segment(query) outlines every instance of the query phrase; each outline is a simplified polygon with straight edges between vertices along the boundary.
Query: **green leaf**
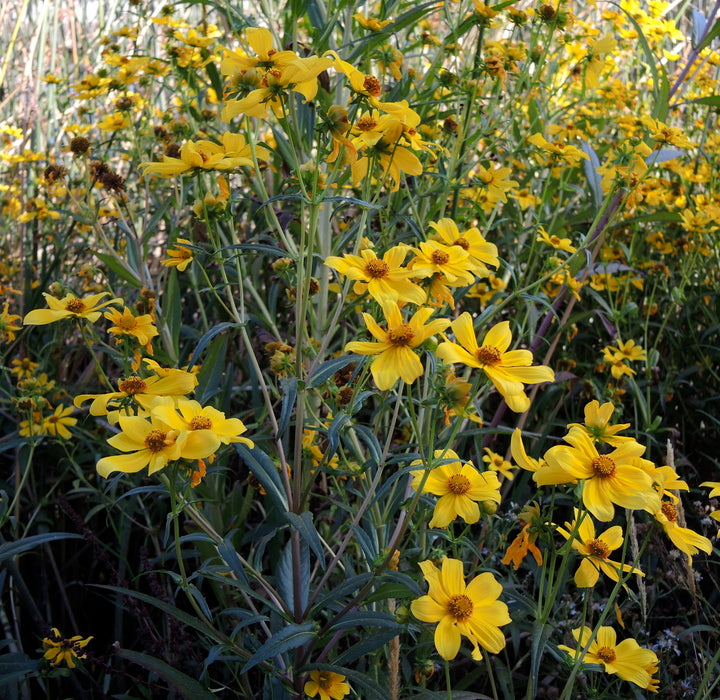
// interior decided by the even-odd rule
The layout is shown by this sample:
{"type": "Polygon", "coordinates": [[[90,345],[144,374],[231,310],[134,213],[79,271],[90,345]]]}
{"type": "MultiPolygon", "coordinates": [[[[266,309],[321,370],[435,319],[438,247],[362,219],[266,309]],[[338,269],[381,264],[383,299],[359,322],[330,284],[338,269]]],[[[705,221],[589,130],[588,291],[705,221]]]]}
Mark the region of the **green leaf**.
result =
{"type": "Polygon", "coordinates": [[[116,649],[115,655],[122,659],[129,661],[155,673],[172,686],[187,700],[215,700],[216,696],[209,691],[197,681],[174,668],[165,662],[145,654],[124,649],[116,649]]]}
{"type": "Polygon", "coordinates": [[[218,72],[217,67],[211,60],[206,65],[206,70],[212,86],[218,98],[220,98],[223,94],[223,86],[222,81],[218,72]]]}
{"type": "Polygon", "coordinates": [[[398,634],[405,628],[397,622],[394,616],[388,613],[365,611],[360,612],[350,613],[345,614],[340,620],[330,628],[334,630],[362,627],[379,627],[395,629],[398,634]]]}
{"type": "Polygon", "coordinates": [[[292,413],[294,408],[297,395],[297,386],[298,382],[297,378],[284,378],[280,380],[280,384],[283,391],[283,397],[280,417],[278,423],[278,437],[282,437],[287,430],[292,413]]]}
{"type": "Polygon", "coordinates": [[[306,511],[299,515],[292,512],[286,512],[285,517],[300,534],[310,547],[320,563],[323,569],[325,568],[324,553],[321,540],[313,522],[313,517],[310,512],[306,511]]]}
{"type": "Polygon", "coordinates": [[[720,107],[720,95],[715,95],[694,99],[689,101],[684,104],[699,104],[714,107],[720,107]]]}
{"type": "Polygon", "coordinates": [[[245,444],[235,443],[235,449],[261,484],[273,502],[284,512],[288,511],[288,502],[278,469],[271,459],[261,450],[257,447],[250,449],[245,444]]]}
{"type": "Polygon", "coordinates": [[[108,269],[122,279],[126,281],[136,288],[141,288],[142,285],[138,277],[130,270],[118,261],[114,256],[96,251],[93,251],[93,254],[107,265],[108,269]]]}
{"type": "Polygon", "coordinates": [[[178,275],[177,270],[173,269],[169,275],[165,292],[163,296],[162,307],[162,318],[166,326],[170,342],[172,347],[166,347],[166,351],[173,362],[177,362],[179,355],[179,342],[181,321],[182,317],[181,298],[178,281],[178,275]]]}
{"type": "Polygon", "coordinates": [[[0,688],[5,692],[10,692],[10,685],[14,685],[28,674],[37,672],[40,667],[39,661],[30,659],[25,653],[9,653],[0,656],[0,688]]]}
{"type": "Polygon", "coordinates": [[[207,331],[199,340],[195,348],[188,364],[188,370],[193,366],[204,349],[207,344],[217,335],[231,328],[241,327],[243,324],[232,322],[224,322],[218,324],[207,331]]]}
{"type": "Polygon", "coordinates": [[[590,158],[583,161],[584,173],[590,189],[595,209],[599,209],[604,197],[601,185],[601,177],[597,170],[601,166],[598,157],[591,145],[583,140],[581,140],[581,148],[586,155],[590,158]]]}
{"type": "Polygon", "coordinates": [[[68,533],[44,533],[24,538],[13,542],[6,542],[0,545],[0,563],[6,560],[33,549],[40,545],[53,541],[64,539],[82,539],[81,535],[68,533]]]}
{"type": "Polygon", "coordinates": [[[314,388],[322,384],[337,372],[345,367],[349,364],[354,361],[354,357],[345,355],[340,357],[334,358],[320,364],[314,373],[309,377],[308,382],[309,388],[314,388]]]}
{"type": "Polygon", "coordinates": [[[144,602],[162,611],[168,615],[182,622],[192,628],[214,639],[215,641],[220,642],[221,640],[217,639],[213,629],[205,622],[189,614],[170,604],[149,595],[136,591],[115,586],[96,584],[89,584],[90,586],[115,592],[144,602]]]}
{"type": "Polygon", "coordinates": [[[698,52],[702,51],[705,47],[709,45],[714,39],[720,35],[720,19],[715,21],[715,22],[712,28],[705,37],[699,44],[696,48],[698,52]]]}
{"type": "Polygon", "coordinates": [[[242,669],[243,674],[252,668],[266,660],[307,643],[315,639],[315,634],[313,631],[313,624],[309,622],[300,625],[292,624],[286,626],[272,637],[255,652],[242,669]]]}

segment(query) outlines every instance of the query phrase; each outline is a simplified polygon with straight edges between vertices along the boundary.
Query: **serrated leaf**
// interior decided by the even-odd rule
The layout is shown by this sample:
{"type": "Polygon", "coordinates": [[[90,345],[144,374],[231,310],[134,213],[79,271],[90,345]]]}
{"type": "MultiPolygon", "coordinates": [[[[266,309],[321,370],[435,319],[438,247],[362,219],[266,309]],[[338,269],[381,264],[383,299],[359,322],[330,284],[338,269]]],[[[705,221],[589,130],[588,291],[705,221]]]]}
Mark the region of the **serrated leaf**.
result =
{"type": "Polygon", "coordinates": [[[280,509],[283,513],[288,510],[288,500],[277,467],[263,451],[257,447],[249,448],[245,444],[235,443],[235,449],[264,488],[267,494],[280,509]]]}
{"type": "Polygon", "coordinates": [[[69,533],[44,533],[31,536],[12,542],[6,542],[0,545],[0,563],[6,560],[33,549],[40,545],[53,541],[64,539],[82,539],[81,535],[69,533]]]}
{"type": "Polygon", "coordinates": [[[115,650],[115,655],[155,673],[176,689],[186,700],[215,700],[215,696],[196,680],[179,671],[163,661],[145,654],[120,648],[115,650]]]}
{"type": "Polygon", "coordinates": [[[291,524],[297,530],[313,552],[317,558],[322,568],[325,569],[324,553],[320,537],[314,525],[311,512],[306,511],[299,515],[292,512],[286,512],[285,516],[291,524]]]}
{"type": "Polygon", "coordinates": [[[300,625],[294,624],[289,624],[272,637],[266,642],[255,652],[242,669],[243,674],[252,668],[268,659],[300,646],[314,640],[315,636],[312,623],[308,622],[300,625]]]}

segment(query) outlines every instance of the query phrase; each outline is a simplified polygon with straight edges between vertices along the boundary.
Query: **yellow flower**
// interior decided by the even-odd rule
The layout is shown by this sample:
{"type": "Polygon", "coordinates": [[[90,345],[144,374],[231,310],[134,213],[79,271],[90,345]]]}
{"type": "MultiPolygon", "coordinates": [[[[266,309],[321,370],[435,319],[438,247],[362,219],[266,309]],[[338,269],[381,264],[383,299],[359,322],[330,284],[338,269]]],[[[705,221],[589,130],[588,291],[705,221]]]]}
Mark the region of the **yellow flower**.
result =
{"type": "Polygon", "coordinates": [[[122,299],[116,298],[100,302],[103,297],[108,296],[109,292],[104,292],[87,296],[81,299],[70,293],[61,299],[55,297],[47,293],[42,293],[50,308],[30,311],[23,320],[24,325],[45,325],[66,318],[85,318],[94,323],[101,315],[100,309],[112,304],[122,303],[122,299]]]}
{"type": "Polygon", "coordinates": [[[346,677],[340,674],[325,670],[311,670],[309,674],[310,678],[305,684],[304,691],[307,696],[313,698],[319,695],[319,700],[340,700],[351,692],[350,685],[345,681],[346,677]]]}
{"type": "Polygon", "coordinates": [[[474,271],[478,265],[470,257],[469,252],[460,246],[443,244],[433,240],[419,243],[419,249],[414,249],[416,256],[410,262],[408,266],[417,277],[440,277],[444,283],[453,286],[470,286],[475,280],[474,271]]]}
{"type": "Polygon", "coordinates": [[[374,31],[379,31],[389,24],[393,23],[393,20],[380,20],[376,18],[368,18],[363,13],[358,12],[351,16],[364,28],[374,31]]]}
{"type": "MultiPolygon", "coordinates": [[[[622,679],[633,683],[644,689],[650,689],[654,684],[652,673],[656,670],[658,662],[657,655],[652,650],[641,648],[634,639],[625,639],[618,644],[615,630],[611,627],[600,627],[595,638],[582,658],[583,662],[602,666],[605,672],[609,674],[616,674],[622,679]]],[[[571,631],[579,648],[573,649],[564,644],[557,647],[577,658],[583,648],[587,646],[593,631],[587,626],[571,631]]]]}
{"type": "Polygon", "coordinates": [[[436,222],[430,222],[430,226],[439,234],[439,238],[445,245],[458,246],[467,252],[470,260],[475,266],[474,273],[484,277],[490,275],[487,265],[496,267],[500,264],[497,255],[498,251],[495,244],[487,242],[478,229],[473,227],[461,233],[455,221],[449,218],[444,218],[436,222]]]}
{"type": "Polygon", "coordinates": [[[532,554],[537,566],[541,566],[543,562],[542,554],[535,543],[539,535],[543,522],[539,503],[533,502],[524,506],[517,518],[525,524],[518,535],[508,548],[501,562],[506,565],[512,564],[513,568],[517,571],[522,562],[528,554],[532,554]]]}
{"type": "Polygon", "coordinates": [[[71,427],[77,424],[77,419],[71,416],[74,410],[71,406],[65,407],[59,404],[54,411],[54,413],[48,416],[43,416],[40,431],[44,434],[52,435],[58,437],[68,440],[73,437],[67,427],[71,427]]]}
{"type": "Polygon", "coordinates": [[[12,360],[12,367],[10,371],[15,374],[18,380],[31,377],[34,371],[39,365],[39,364],[30,360],[29,358],[25,357],[25,358],[12,360]]]}
{"type": "Polygon", "coordinates": [[[679,148],[692,149],[696,144],[690,141],[683,133],[681,129],[669,126],[662,122],[646,115],[641,118],[641,122],[649,129],[651,138],[659,145],[671,145],[679,148]]]}
{"type": "Polygon", "coordinates": [[[530,405],[530,400],[524,392],[524,384],[532,384],[554,380],[554,371],[548,366],[531,366],[532,354],[527,350],[507,350],[513,340],[507,320],[490,329],[479,347],[474,331],[472,317],[466,312],[453,321],[451,325],[456,338],[460,344],[447,341],[440,344],[436,354],[447,363],[461,363],[470,367],[482,369],[505,399],[510,409],[518,413],[526,412],[530,405]]]}
{"type": "Polygon", "coordinates": [[[485,454],[482,460],[488,464],[488,468],[494,471],[499,472],[508,480],[512,480],[514,477],[512,470],[514,468],[510,461],[505,460],[503,456],[494,452],[489,448],[484,448],[485,454]]]}
{"type": "Polygon", "coordinates": [[[247,429],[239,418],[226,418],[224,413],[212,407],[203,407],[196,401],[181,398],[177,400],[177,411],[175,399],[167,397],[153,404],[150,414],[178,433],[187,432],[187,436],[183,442],[180,456],[185,459],[204,459],[215,453],[221,444],[242,443],[252,448],[255,444],[250,440],[241,436],[247,429]]]}
{"type": "Polygon", "coordinates": [[[174,248],[168,248],[167,252],[170,257],[168,259],[161,261],[163,265],[170,267],[176,267],[178,271],[183,272],[190,264],[194,258],[194,250],[188,246],[192,245],[192,242],[183,238],[177,238],[174,248]]]}
{"type": "Polygon", "coordinates": [[[64,661],[70,669],[75,668],[74,658],[85,658],[84,648],[93,638],[92,636],[84,639],[79,635],[74,636],[68,639],[64,638],[57,628],[52,628],[50,635],[42,640],[43,646],[45,650],[44,656],[53,666],[57,666],[64,661]]]}
{"type": "Polygon", "coordinates": [[[631,423],[610,425],[610,421],[615,410],[613,402],[607,402],[601,405],[596,399],[585,405],[584,410],[585,424],[572,423],[567,426],[570,431],[579,430],[596,442],[608,444],[617,447],[624,443],[633,440],[628,436],[619,436],[618,433],[630,427],[631,423]]]}
{"type": "Polygon", "coordinates": [[[331,256],[325,259],[325,264],[354,281],[353,292],[359,296],[367,292],[380,303],[402,301],[420,305],[426,301],[427,295],[424,289],[408,280],[415,273],[402,267],[409,248],[403,244],[389,249],[380,260],[373,250],[367,248],[360,251],[360,255],[346,255],[342,257],[331,256]]]}
{"type": "Polygon", "coordinates": [[[535,472],[542,467],[546,465],[545,459],[537,459],[529,457],[526,452],[522,439],[522,432],[520,428],[516,428],[511,437],[511,454],[514,460],[521,468],[531,472],[535,472]]]}
{"type": "MultiPolygon", "coordinates": [[[[461,463],[456,453],[451,450],[436,450],[434,454],[435,460],[443,463],[429,472],[422,487],[422,493],[431,493],[440,497],[435,507],[429,527],[445,528],[459,516],[468,524],[477,523],[480,517],[480,510],[477,502],[491,501],[499,504],[501,499],[499,491],[500,484],[495,472],[480,473],[471,462],[461,463]]],[[[413,478],[412,487],[416,490],[420,489],[426,472],[419,470],[411,472],[413,478]]],[[[412,465],[422,465],[421,460],[415,460],[412,465]]]]}
{"type": "Polygon", "coordinates": [[[565,439],[573,446],[554,446],[544,454],[547,465],[535,472],[534,479],[539,486],[583,481],[582,494],[583,505],[600,521],[610,521],[614,515],[614,503],[625,508],[645,510],[652,513],[660,509],[660,499],[653,487],[652,479],[642,468],[635,465],[632,460],[643,455],[645,447],[634,441],[624,443],[608,454],[600,454],[588,436],[579,431],[571,432],[565,439]]]}
{"type": "Polygon", "coordinates": [[[224,75],[231,76],[239,72],[257,68],[268,70],[279,68],[283,68],[299,58],[297,54],[292,51],[278,51],[273,46],[272,34],[267,28],[259,27],[250,27],[245,30],[245,39],[257,56],[253,57],[230,50],[224,48],[224,58],[221,64],[221,70],[224,75]]]}
{"type": "Polygon", "coordinates": [[[618,341],[618,347],[606,346],[603,350],[604,359],[611,362],[619,360],[626,361],[638,361],[647,359],[647,353],[642,347],[636,344],[634,340],[630,340],[626,342],[618,341]]]}
{"type": "Polygon", "coordinates": [[[688,565],[692,565],[692,556],[701,551],[710,554],[713,550],[711,541],[705,537],[688,528],[682,527],[677,523],[678,512],[675,506],[669,501],[663,501],[660,507],[654,511],[654,517],[661,525],[666,534],[675,546],[688,556],[688,565]]]}
{"type": "Polygon", "coordinates": [[[106,415],[108,411],[119,408],[121,404],[131,398],[143,408],[149,411],[157,397],[165,396],[180,397],[192,392],[198,383],[197,378],[194,374],[180,370],[170,368],[162,370],[163,376],[158,373],[154,376],[143,378],[136,376],[130,376],[123,379],[118,383],[118,391],[101,394],[78,395],[74,400],[74,405],[79,408],[86,400],[93,400],[90,409],[90,414],[95,416],[106,415]]]}
{"type": "Polygon", "coordinates": [[[585,83],[586,87],[594,89],[600,87],[600,82],[599,78],[605,65],[605,54],[609,54],[615,49],[616,41],[609,34],[602,38],[593,42],[590,47],[586,56],[585,73],[585,83]]]}
{"type": "Polygon", "coordinates": [[[464,581],[463,564],[459,559],[443,558],[441,570],[429,560],[420,563],[420,567],[429,586],[428,594],[411,602],[411,613],[422,622],[438,623],[434,637],[436,649],[442,658],[448,660],[454,659],[459,650],[462,636],[468,637],[473,647],[472,656],[476,661],[482,658],[479,646],[491,653],[499,653],[505,646],[505,638],[499,627],[511,623],[506,604],[498,600],[503,588],[490,572],[481,573],[466,585],[464,581]]]}
{"type": "Polygon", "coordinates": [[[110,456],[100,459],[96,466],[97,472],[106,479],[113,472],[135,473],[148,466],[150,475],[162,469],[170,462],[181,458],[181,453],[187,434],[172,429],[163,422],[154,419],[150,421],[138,416],[119,416],[118,421],[122,432],[111,437],[107,442],[113,447],[128,454],[110,456]]]}
{"type": "Polygon", "coordinates": [[[566,539],[572,539],[572,547],[583,557],[579,567],[574,577],[575,582],[578,587],[587,588],[594,586],[597,582],[601,571],[616,583],[619,579],[619,572],[643,575],[640,570],[629,565],[613,561],[609,559],[611,553],[622,545],[623,541],[622,528],[618,526],[613,526],[596,537],[595,527],[589,514],[585,514],[578,524],[580,512],[576,507],[575,512],[575,520],[571,523],[566,523],[567,530],[559,527],[558,531],[566,539]]]}
{"type": "MultiPolygon", "coordinates": [[[[122,313],[118,310],[114,309],[103,314],[113,325],[107,331],[115,336],[128,335],[135,337],[140,345],[146,346],[149,350],[152,337],[158,336],[158,331],[153,322],[152,316],[145,314],[135,317],[128,308],[124,308],[122,313]]],[[[116,340],[120,343],[120,337],[116,340]]]]}
{"type": "Polygon", "coordinates": [[[9,343],[16,339],[16,333],[22,329],[22,326],[15,323],[22,318],[18,315],[9,314],[9,303],[5,302],[3,310],[0,314],[0,340],[9,343]]]}
{"type": "Polygon", "coordinates": [[[434,311],[431,307],[420,307],[407,322],[403,321],[400,309],[396,304],[382,304],[388,330],[383,329],[368,313],[363,314],[366,326],[377,342],[352,341],[345,345],[345,351],[366,355],[375,355],[371,367],[372,376],[379,390],[389,390],[399,379],[411,384],[423,373],[423,365],[418,355],[413,352],[413,348],[417,348],[433,335],[445,329],[450,322],[446,319],[436,319],[425,325],[434,311]]]}
{"type": "Polygon", "coordinates": [[[538,226],[538,235],[536,240],[543,242],[552,247],[559,250],[563,250],[572,253],[576,252],[576,248],[572,244],[571,240],[567,238],[560,238],[555,235],[549,235],[542,226],[538,226]]]}
{"type": "Polygon", "coordinates": [[[478,166],[478,176],[484,187],[488,192],[488,198],[490,202],[495,203],[498,201],[507,202],[506,192],[517,189],[519,185],[518,181],[507,179],[512,172],[510,168],[504,167],[492,169],[487,169],[482,166],[478,166]]]}
{"type": "Polygon", "coordinates": [[[589,160],[589,156],[576,147],[566,144],[562,141],[548,142],[539,132],[528,137],[527,141],[548,154],[551,162],[556,163],[563,161],[570,166],[574,166],[583,158],[589,160]]]}

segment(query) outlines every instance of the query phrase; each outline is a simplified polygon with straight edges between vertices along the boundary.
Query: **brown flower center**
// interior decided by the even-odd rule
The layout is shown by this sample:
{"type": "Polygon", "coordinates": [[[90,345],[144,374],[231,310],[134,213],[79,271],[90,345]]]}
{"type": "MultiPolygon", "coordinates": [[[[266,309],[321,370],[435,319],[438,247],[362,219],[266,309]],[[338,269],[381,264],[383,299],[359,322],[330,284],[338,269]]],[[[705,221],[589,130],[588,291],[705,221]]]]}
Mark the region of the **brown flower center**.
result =
{"type": "Polygon", "coordinates": [[[615,661],[616,655],[614,649],[607,647],[601,647],[595,654],[605,663],[611,663],[615,661]]]}
{"type": "Polygon", "coordinates": [[[56,415],[52,415],[48,417],[47,416],[46,421],[49,423],[56,423],[60,421],[60,417],[56,415]]]}
{"type": "Polygon", "coordinates": [[[479,362],[484,365],[495,365],[500,363],[502,358],[502,354],[498,348],[494,346],[484,345],[476,350],[475,354],[479,362]]]}
{"type": "Polygon", "coordinates": [[[460,247],[464,250],[469,250],[470,245],[469,241],[465,238],[461,237],[459,238],[453,242],[453,245],[459,246],[460,247]]]}
{"type": "Polygon", "coordinates": [[[370,116],[365,116],[358,119],[356,123],[356,127],[361,131],[365,132],[373,130],[377,126],[378,122],[370,116]]]}
{"type": "Polygon", "coordinates": [[[447,604],[447,609],[450,615],[455,618],[456,621],[463,622],[467,620],[472,614],[474,606],[470,598],[467,595],[461,594],[459,595],[452,595],[447,604]]]}
{"type": "Polygon", "coordinates": [[[129,395],[133,395],[138,393],[142,393],[146,390],[147,386],[146,382],[142,379],[138,377],[128,377],[119,383],[118,387],[120,391],[129,395]]]}
{"type": "Polygon", "coordinates": [[[678,516],[678,512],[674,505],[668,502],[663,502],[661,506],[662,512],[669,521],[673,523],[677,521],[678,516]]]}
{"type": "Polygon", "coordinates": [[[604,455],[600,455],[592,460],[592,468],[596,476],[603,478],[607,478],[612,476],[615,474],[616,468],[615,462],[609,457],[604,455]]]}
{"type": "Polygon", "coordinates": [[[610,551],[606,543],[598,539],[594,539],[587,542],[587,547],[591,555],[604,559],[608,559],[610,551]]]}
{"type": "Polygon", "coordinates": [[[333,684],[333,679],[329,672],[324,671],[320,671],[317,678],[317,683],[320,688],[324,691],[330,690],[333,684]]]}
{"type": "Polygon", "coordinates": [[[407,324],[401,324],[401,325],[388,330],[387,336],[390,343],[399,346],[405,346],[409,344],[413,338],[415,334],[414,330],[407,324]]]}
{"type": "Polygon", "coordinates": [[[379,80],[375,77],[370,75],[366,75],[363,84],[363,89],[368,92],[372,96],[377,96],[381,94],[381,86],[379,80]]]}
{"type": "Polygon", "coordinates": [[[149,432],[146,437],[144,442],[147,449],[154,453],[160,452],[165,447],[167,434],[159,430],[154,429],[149,432]]]}
{"type": "Polygon", "coordinates": [[[367,262],[365,270],[370,277],[375,278],[384,278],[388,276],[390,271],[390,266],[384,261],[379,259],[375,259],[367,262]]]}
{"type": "Polygon", "coordinates": [[[453,474],[448,480],[448,487],[451,493],[458,495],[465,495],[470,489],[471,485],[469,479],[465,476],[461,474],[453,474]]]}
{"type": "Polygon", "coordinates": [[[70,312],[75,314],[79,314],[83,312],[86,307],[84,303],[81,299],[74,298],[66,301],[65,309],[70,312]]]}
{"type": "Polygon", "coordinates": [[[195,416],[190,420],[189,425],[191,430],[204,430],[212,428],[212,421],[208,418],[204,416],[195,416]]]}
{"type": "Polygon", "coordinates": [[[446,264],[449,261],[450,257],[445,251],[435,250],[430,256],[433,263],[440,265],[446,264]]]}

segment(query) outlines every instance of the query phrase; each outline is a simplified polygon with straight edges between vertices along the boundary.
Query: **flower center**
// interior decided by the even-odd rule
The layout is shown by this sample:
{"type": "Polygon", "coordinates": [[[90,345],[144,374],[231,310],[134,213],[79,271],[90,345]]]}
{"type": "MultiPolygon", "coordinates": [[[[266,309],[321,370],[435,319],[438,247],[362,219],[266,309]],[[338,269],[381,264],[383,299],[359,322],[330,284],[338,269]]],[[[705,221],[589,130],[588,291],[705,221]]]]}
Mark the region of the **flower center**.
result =
{"type": "Polygon", "coordinates": [[[607,559],[609,555],[610,551],[607,544],[598,539],[594,539],[587,542],[587,547],[591,554],[592,555],[603,559],[607,559]]]}
{"type": "Polygon", "coordinates": [[[611,477],[615,474],[616,468],[615,462],[609,457],[604,455],[600,455],[592,460],[592,468],[596,476],[603,478],[611,477]]]}
{"type": "Polygon", "coordinates": [[[605,663],[611,663],[615,661],[616,655],[614,649],[607,647],[601,647],[595,654],[605,663]]]}
{"type": "Polygon", "coordinates": [[[484,365],[495,365],[501,363],[502,354],[497,347],[487,345],[483,345],[476,350],[476,356],[479,362],[484,365]]]}
{"type": "Polygon", "coordinates": [[[451,257],[443,251],[435,250],[431,255],[432,262],[438,265],[442,265],[447,263],[451,257]]]}
{"type": "Polygon", "coordinates": [[[160,452],[165,447],[167,434],[159,430],[151,430],[147,435],[144,442],[147,449],[154,453],[160,452]]]}
{"type": "Polygon", "coordinates": [[[361,131],[365,132],[373,130],[377,125],[377,121],[370,116],[366,116],[358,119],[356,123],[356,127],[361,131]]]}
{"type": "Polygon", "coordinates": [[[190,420],[189,425],[191,430],[204,430],[212,428],[212,421],[208,418],[204,416],[195,416],[190,420]]]}
{"type": "Polygon", "coordinates": [[[121,392],[131,395],[144,392],[147,387],[147,385],[145,381],[138,377],[129,377],[119,383],[118,387],[121,392]]]}
{"type": "Polygon", "coordinates": [[[384,260],[375,259],[367,262],[365,269],[368,275],[373,278],[382,278],[387,277],[390,271],[390,267],[384,260]]]}
{"type": "Polygon", "coordinates": [[[49,423],[55,423],[59,422],[60,418],[59,417],[55,415],[52,415],[48,417],[47,416],[46,421],[49,423]]]}
{"type": "Polygon", "coordinates": [[[489,171],[480,174],[480,179],[485,185],[489,184],[493,181],[494,177],[493,173],[489,171]]]}
{"type": "Polygon", "coordinates": [[[330,690],[332,685],[332,678],[328,672],[320,671],[320,672],[317,678],[317,683],[320,688],[325,691],[330,690]]]}
{"type": "Polygon", "coordinates": [[[366,75],[363,84],[363,89],[368,92],[372,96],[377,96],[381,94],[381,86],[379,80],[375,77],[370,75],[366,75]]]}
{"type": "Polygon", "coordinates": [[[117,326],[123,329],[128,330],[134,330],[137,326],[137,321],[135,317],[131,316],[121,316],[116,322],[117,326]]]}
{"type": "Polygon", "coordinates": [[[388,330],[387,336],[390,343],[399,346],[407,346],[413,338],[415,333],[409,324],[401,324],[401,325],[388,330]]]}
{"type": "Polygon", "coordinates": [[[465,622],[472,615],[473,609],[473,603],[467,595],[461,594],[451,596],[451,597],[447,604],[447,609],[449,613],[457,622],[465,622]]]}
{"type": "Polygon", "coordinates": [[[669,521],[673,523],[677,521],[678,514],[676,509],[674,505],[668,502],[664,502],[661,506],[662,512],[669,521]]]}
{"type": "Polygon", "coordinates": [[[469,250],[470,245],[467,239],[463,237],[459,238],[453,242],[453,246],[454,245],[461,247],[463,250],[469,250]]]}
{"type": "Polygon", "coordinates": [[[461,474],[453,474],[448,480],[448,487],[451,493],[458,495],[465,495],[469,490],[471,485],[469,479],[465,476],[461,474]]]}
{"type": "Polygon", "coordinates": [[[78,314],[84,311],[86,307],[83,301],[74,297],[66,302],[65,309],[71,313],[78,314]]]}

